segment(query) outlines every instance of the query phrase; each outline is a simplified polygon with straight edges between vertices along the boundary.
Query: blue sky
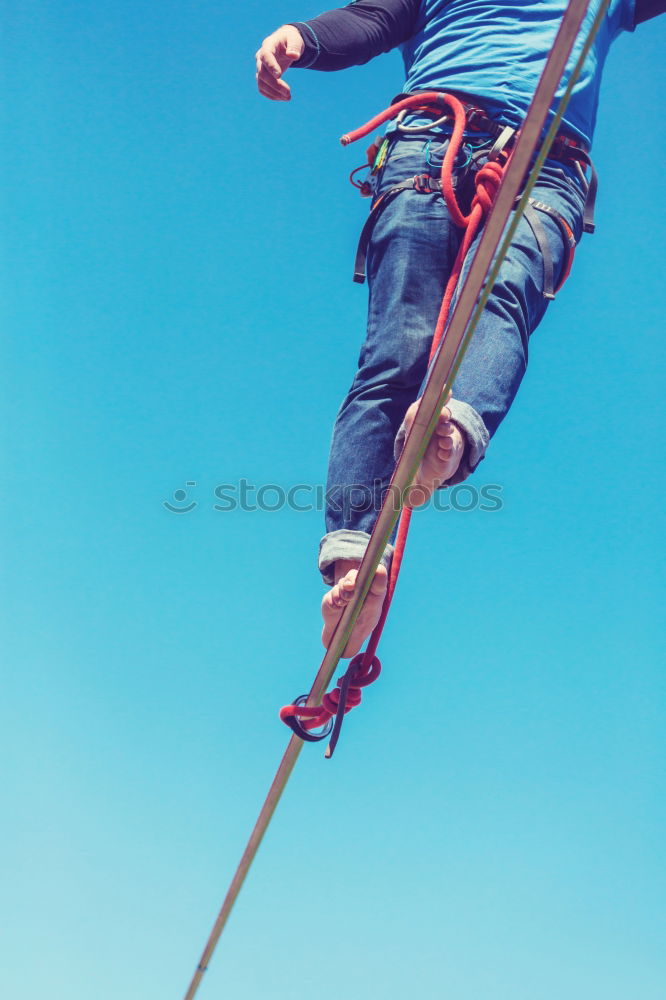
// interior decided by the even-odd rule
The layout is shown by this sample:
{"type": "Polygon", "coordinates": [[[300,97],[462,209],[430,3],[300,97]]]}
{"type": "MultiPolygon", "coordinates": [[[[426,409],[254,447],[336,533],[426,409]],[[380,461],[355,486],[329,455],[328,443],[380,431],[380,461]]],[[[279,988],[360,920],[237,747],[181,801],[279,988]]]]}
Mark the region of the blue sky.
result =
{"type": "MultiPolygon", "coordinates": [[[[2,614],[3,872],[0,992],[14,1000],[159,1000],[182,996],[287,740],[277,709],[309,686],[320,660],[316,550],[322,527],[321,512],[215,510],[219,484],[321,484],[333,419],[353,372],[364,325],[365,291],[350,283],[353,248],[367,205],[346,182],[363,153],[340,148],[337,137],[386,105],[403,83],[396,53],[343,74],[292,73],[293,102],[274,106],[254,94],[253,52],[273,26],[319,12],[315,4],[179,2],[8,2],[4,7],[2,142],[2,614]]],[[[658,182],[664,135],[659,119],[666,18],[619,40],[608,61],[594,151],[601,178],[597,233],[583,241],[572,277],[533,339],[528,377],[474,482],[501,487],[501,511],[424,511],[415,521],[406,562],[382,648],[383,675],[348,721],[334,761],[324,762],[322,748],[306,746],[201,990],[202,997],[289,1000],[314,991],[320,1000],[401,1000],[409,991],[429,1000],[664,1000],[664,740],[661,374],[664,210],[658,182]]]]}

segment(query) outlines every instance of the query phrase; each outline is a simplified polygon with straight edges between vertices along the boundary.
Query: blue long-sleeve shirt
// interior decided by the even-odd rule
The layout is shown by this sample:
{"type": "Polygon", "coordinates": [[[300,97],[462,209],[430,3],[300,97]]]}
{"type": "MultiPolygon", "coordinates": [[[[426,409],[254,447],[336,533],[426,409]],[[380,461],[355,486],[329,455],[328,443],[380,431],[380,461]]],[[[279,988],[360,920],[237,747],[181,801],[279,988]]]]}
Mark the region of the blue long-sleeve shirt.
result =
{"type": "MultiPolygon", "coordinates": [[[[524,118],[567,4],[565,0],[437,0],[357,0],[348,6],[327,12],[306,22],[293,22],[303,37],[305,49],[295,67],[331,71],[367,62],[375,56],[399,46],[402,52],[406,73],[405,92],[428,90],[452,91],[475,97],[495,120],[516,125],[524,118]]],[[[595,124],[602,68],[611,43],[624,30],[633,30],[635,22],[635,0],[610,0],[609,8],[573,92],[563,124],[590,144],[595,124]]],[[[592,0],[565,74],[565,82],[602,1],[592,0]]]]}

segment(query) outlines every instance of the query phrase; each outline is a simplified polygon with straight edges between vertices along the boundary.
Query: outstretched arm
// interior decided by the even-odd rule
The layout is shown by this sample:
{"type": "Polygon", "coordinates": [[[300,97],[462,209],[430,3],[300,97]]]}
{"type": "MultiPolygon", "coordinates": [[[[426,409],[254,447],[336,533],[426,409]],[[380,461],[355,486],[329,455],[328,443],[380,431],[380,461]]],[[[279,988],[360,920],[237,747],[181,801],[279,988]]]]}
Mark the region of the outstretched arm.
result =
{"type": "Polygon", "coordinates": [[[256,55],[257,65],[257,81],[260,93],[274,100],[290,100],[290,89],[282,77],[289,66],[331,71],[365,63],[378,54],[388,51],[413,35],[420,6],[419,0],[357,0],[343,8],[327,12],[307,22],[299,22],[281,27],[266,38],[256,55]]]}
{"type": "Polygon", "coordinates": [[[297,28],[292,25],[284,25],[265,38],[256,54],[256,78],[259,91],[262,95],[272,100],[290,101],[291,97],[290,87],[282,78],[285,71],[302,56],[305,47],[303,39],[297,28]]]}

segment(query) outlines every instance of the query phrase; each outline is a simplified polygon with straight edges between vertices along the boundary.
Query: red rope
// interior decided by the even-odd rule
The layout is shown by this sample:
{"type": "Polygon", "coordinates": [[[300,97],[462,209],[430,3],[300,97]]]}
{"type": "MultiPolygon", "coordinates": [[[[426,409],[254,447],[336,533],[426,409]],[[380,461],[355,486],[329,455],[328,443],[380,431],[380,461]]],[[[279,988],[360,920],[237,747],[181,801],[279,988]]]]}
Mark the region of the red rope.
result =
{"type": "Polygon", "coordinates": [[[370,165],[368,163],[363,164],[351,171],[349,178],[352,185],[357,188],[363,197],[372,197],[372,184],[366,179],[360,182],[356,180],[356,174],[363,170],[367,170],[370,165]]]}
{"type": "Polygon", "coordinates": [[[380,660],[374,656],[367,660],[367,650],[354,656],[345,675],[338,680],[336,687],[324,695],[321,706],[310,706],[295,704],[284,706],[280,711],[280,718],[285,722],[293,716],[297,716],[303,728],[308,731],[325,726],[338,711],[344,681],[349,675],[350,681],[346,694],[344,705],[345,714],[361,702],[361,689],[376,680],[381,670],[380,660]]]}
{"type": "MultiPolygon", "coordinates": [[[[465,231],[444,293],[430,349],[429,362],[434,358],[446,329],[452,300],[467,253],[485,218],[492,208],[508,159],[502,164],[495,160],[487,162],[475,175],[475,193],[468,216],[464,214],[456,198],[453,183],[454,165],[463,140],[466,124],[466,112],[462,103],[453,96],[436,92],[427,92],[404,99],[379,114],[361,127],[343,136],[341,142],[346,145],[366,136],[387,121],[396,117],[402,110],[425,111],[442,110],[445,103],[453,114],[453,129],[441,168],[441,184],[443,196],[454,224],[465,231]]],[[[321,705],[309,707],[296,703],[282,707],[279,718],[291,725],[293,720],[299,720],[303,730],[308,731],[326,726],[339,709],[341,694],[348,685],[343,708],[345,714],[361,701],[361,688],[371,683],[380,675],[381,663],[375,654],[386,621],[397,583],[411,520],[412,508],[406,503],[401,513],[386,593],[380,617],[365,650],[353,657],[346,673],[339,679],[335,688],[324,696],[321,705]]],[[[335,744],[332,739],[330,753],[335,744]]]]}

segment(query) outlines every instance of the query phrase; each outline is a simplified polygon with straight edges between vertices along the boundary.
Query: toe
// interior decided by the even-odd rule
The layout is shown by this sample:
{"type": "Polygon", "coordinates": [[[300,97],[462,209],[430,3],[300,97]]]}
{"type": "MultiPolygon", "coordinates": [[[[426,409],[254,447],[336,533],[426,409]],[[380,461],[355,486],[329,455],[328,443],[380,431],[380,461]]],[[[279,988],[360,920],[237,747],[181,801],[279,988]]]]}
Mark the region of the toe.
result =
{"type": "Polygon", "coordinates": [[[333,608],[338,608],[341,606],[342,600],[341,602],[339,587],[336,585],[330,592],[328,596],[330,600],[330,606],[333,608]]]}
{"type": "Polygon", "coordinates": [[[438,438],[451,437],[454,432],[454,424],[449,421],[444,421],[436,426],[435,432],[438,438]]]}
{"type": "Polygon", "coordinates": [[[354,593],[357,570],[350,570],[345,577],[341,578],[331,591],[332,602],[336,608],[342,608],[350,601],[354,593]]]}
{"type": "Polygon", "coordinates": [[[374,596],[379,596],[385,592],[388,576],[386,568],[382,565],[380,565],[377,570],[373,581],[370,588],[370,593],[374,596]]]}
{"type": "Polygon", "coordinates": [[[321,608],[323,615],[327,616],[336,609],[336,606],[334,593],[335,587],[333,589],[327,592],[322,599],[321,608]]]}

